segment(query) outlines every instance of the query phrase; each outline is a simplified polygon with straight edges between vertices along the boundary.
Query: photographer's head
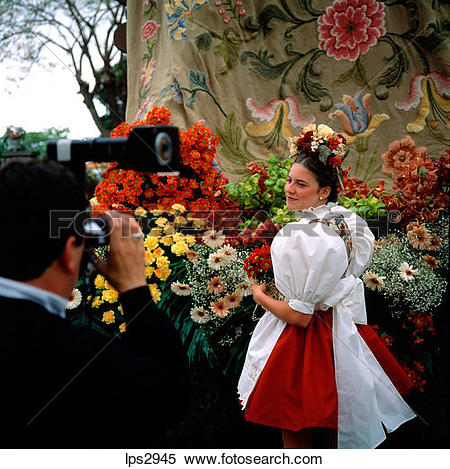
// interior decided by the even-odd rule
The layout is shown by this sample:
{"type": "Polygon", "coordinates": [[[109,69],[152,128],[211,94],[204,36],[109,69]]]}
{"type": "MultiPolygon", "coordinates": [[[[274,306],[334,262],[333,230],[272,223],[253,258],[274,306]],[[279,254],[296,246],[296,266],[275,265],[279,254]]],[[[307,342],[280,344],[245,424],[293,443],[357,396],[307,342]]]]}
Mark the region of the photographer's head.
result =
{"type": "Polygon", "coordinates": [[[73,225],[58,229],[58,236],[52,238],[51,213],[62,212],[84,211],[87,206],[87,201],[73,174],[66,168],[54,162],[28,161],[11,160],[0,169],[0,206],[2,217],[2,228],[0,236],[0,276],[29,283],[51,291],[65,297],[69,297],[78,277],[84,244],[83,239],[75,233],[73,225]]]}

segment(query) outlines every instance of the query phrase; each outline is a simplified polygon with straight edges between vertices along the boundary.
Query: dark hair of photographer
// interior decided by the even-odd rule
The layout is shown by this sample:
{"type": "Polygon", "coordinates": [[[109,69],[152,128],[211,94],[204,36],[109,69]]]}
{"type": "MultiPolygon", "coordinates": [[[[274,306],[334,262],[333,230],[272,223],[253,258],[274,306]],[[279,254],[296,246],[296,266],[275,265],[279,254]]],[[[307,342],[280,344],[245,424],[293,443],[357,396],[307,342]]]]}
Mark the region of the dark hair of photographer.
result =
{"type": "Polygon", "coordinates": [[[328,164],[324,165],[319,159],[318,157],[313,157],[304,153],[300,153],[294,158],[294,163],[301,164],[314,174],[319,184],[319,188],[330,187],[331,191],[327,198],[329,202],[337,202],[337,187],[338,181],[337,174],[337,170],[328,164]]]}
{"type": "Polygon", "coordinates": [[[73,227],[60,230],[59,238],[50,238],[50,211],[66,211],[73,216],[73,210],[84,211],[88,205],[86,198],[76,179],[70,170],[54,162],[30,161],[11,160],[0,168],[0,209],[2,216],[2,228],[0,236],[0,276],[15,280],[24,281],[39,277],[52,262],[60,255],[69,236],[73,235],[77,236],[77,245],[81,245],[82,239],[75,234],[73,227]]]}

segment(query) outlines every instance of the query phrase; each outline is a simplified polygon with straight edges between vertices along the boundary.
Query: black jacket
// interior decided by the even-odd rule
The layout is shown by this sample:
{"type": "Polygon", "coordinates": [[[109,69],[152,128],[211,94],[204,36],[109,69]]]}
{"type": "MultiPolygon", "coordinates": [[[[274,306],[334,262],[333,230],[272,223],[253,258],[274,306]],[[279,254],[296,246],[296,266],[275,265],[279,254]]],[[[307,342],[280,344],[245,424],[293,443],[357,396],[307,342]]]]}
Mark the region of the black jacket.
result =
{"type": "Polygon", "coordinates": [[[33,302],[0,297],[0,364],[1,446],[5,448],[81,448],[148,447],[153,434],[161,432],[166,421],[179,417],[186,401],[187,383],[183,352],[178,334],[167,316],[153,304],[148,287],[142,287],[127,292],[120,297],[127,329],[123,340],[112,339],[86,327],[75,327],[66,320],[52,314],[33,302]]]}

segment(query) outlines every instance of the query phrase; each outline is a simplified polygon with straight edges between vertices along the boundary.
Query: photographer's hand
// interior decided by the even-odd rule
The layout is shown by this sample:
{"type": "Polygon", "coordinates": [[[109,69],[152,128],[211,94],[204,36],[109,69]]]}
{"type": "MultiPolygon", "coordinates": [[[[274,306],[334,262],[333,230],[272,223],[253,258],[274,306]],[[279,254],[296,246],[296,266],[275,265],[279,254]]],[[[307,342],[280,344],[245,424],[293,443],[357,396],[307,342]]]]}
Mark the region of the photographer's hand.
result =
{"type": "Polygon", "coordinates": [[[96,263],[98,269],[120,293],[139,287],[147,285],[145,274],[145,251],[142,233],[138,224],[132,216],[120,212],[112,211],[107,213],[113,228],[110,235],[110,250],[106,260],[100,260],[96,263]]]}

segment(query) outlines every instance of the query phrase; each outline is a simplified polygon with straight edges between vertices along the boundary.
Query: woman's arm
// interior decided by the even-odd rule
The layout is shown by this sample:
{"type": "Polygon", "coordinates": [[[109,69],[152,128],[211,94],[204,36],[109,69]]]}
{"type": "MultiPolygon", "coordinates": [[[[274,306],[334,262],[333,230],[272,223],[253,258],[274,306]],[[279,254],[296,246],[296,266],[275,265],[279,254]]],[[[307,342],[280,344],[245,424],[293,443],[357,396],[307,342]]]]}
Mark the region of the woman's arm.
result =
{"type": "Polygon", "coordinates": [[[266,287],[265,284],[252,285],[254,301],[288,324],[298,327],[305,328],[307,327],[312,317],[312,314],[305,314],[292,309],[287,302],[277,300],[270,297],[264,293],[266,287]]]}

